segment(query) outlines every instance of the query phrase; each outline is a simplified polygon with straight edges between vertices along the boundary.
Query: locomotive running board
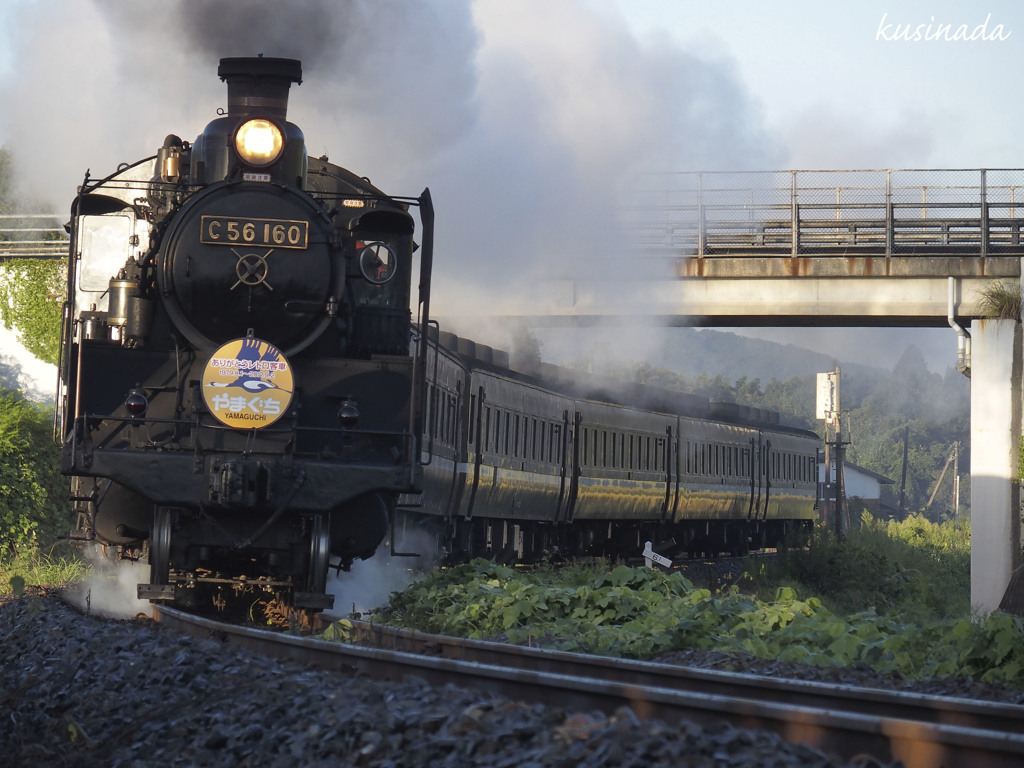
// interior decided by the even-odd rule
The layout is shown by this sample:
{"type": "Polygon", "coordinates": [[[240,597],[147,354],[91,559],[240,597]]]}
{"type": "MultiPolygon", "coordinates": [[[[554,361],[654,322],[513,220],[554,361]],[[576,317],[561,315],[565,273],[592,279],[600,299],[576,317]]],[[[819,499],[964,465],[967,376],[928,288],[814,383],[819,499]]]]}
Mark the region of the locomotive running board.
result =
{"type": "Polygon", "coordinates": [[[293,602],[294,607],[299,608],[306,608],[320,610],[331,610],[334,606],[335,599],[334,594],[302,592],[295,592],[293,602]]]}
{"type": "Polygon", "coordinates": [[[138,599],[142,600],[159,601],[173,601],[175,597],[175,585],[170,585],[137,584],[137,589],[138,599]]]}

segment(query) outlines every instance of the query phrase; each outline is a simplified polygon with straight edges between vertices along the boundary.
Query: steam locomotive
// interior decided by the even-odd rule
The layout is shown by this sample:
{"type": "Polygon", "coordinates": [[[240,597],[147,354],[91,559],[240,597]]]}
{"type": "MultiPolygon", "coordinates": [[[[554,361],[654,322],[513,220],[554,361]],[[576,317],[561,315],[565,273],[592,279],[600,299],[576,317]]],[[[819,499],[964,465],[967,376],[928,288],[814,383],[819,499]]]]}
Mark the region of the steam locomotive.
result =
{"type": "Polygon", "coordinates": [[[139,585],[139,596],[157,601],[180,598],[196,588],[278,591],[296,606],[322,610],[334,601],[325,588],[332,557],[341,568],[372,554],[387,534],[397,493],[418,493],[422,486],[419,445],[427,341],[410,344],[412,277],[418,266],[417,326],[428,323],[433,217],[429,190],[409,200],[392,197],[326,158],[308,158],[302,131],[286,118],[289,87],[302,81],[300,61],[260,57],[221,59],[218,74],[228,85],[228,108],[190,144],[171,134],[155,154],[96,181],[87,176],[72,206],[68,289],[61,362],[62,471],[70,476],[79,522],[73,537],[119,548],[122,557],[149,558],[151,583],[139,585]],[[413,206],[419,208],[422,243],[414,243],[413,206]]]}
{"type": "Polygon", "coordinates": [[[530,562],[546,554],[638,556],[651,542],[668,555],[713,553],[775,545],[812,524],[816,496],[817,436],[779,425],[777,414],[642,388],[615,396],[548,366],[521,373],[509,367],[507,354],[440,331],[429,315],[433,219],[429,189],[413,199],[390,196],[326,158],[308,158],[301,130],[286,119],[289,88],[302,80],[300,61],[262,57],[221,59],[218,75],[228,83],[228,110],[191,143],[169,135],[155,154],[95,181],[87,175],[73,204],[58,421],[64,474],[69,475],[79,523],[72,537],[116,549],[121,558],[149,561],[150,581],[137,587],[141,599],[222,604],[233,594],[267,593],[301,609],[324,610],[334,602],[326,587],[329,570],[372,556],[386,540],[396,555],[414,531],[427,530],[443,556],[451,560],[483,555],[530,562]],[[416,244],[414,208],[422,225],[416,244]]]}

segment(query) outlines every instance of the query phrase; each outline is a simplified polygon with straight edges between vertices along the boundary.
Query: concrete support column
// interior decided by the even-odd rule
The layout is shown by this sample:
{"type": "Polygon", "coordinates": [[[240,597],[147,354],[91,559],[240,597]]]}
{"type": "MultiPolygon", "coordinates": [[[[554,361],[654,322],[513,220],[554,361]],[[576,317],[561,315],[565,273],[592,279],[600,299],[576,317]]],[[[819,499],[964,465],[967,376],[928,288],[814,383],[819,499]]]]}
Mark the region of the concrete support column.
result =
{"type": "Polygon", "coordinates": [[[971,603],[975,610],[986,614],[997,609],[1010,579],[1011,573],[1020,561],[1020,487],[1015,481],[1017,470],[1017,444],[1021,431],[1022,361],[1020,324],[1012,320],[974,320],[971,325],[971,577],[971,603]]]}

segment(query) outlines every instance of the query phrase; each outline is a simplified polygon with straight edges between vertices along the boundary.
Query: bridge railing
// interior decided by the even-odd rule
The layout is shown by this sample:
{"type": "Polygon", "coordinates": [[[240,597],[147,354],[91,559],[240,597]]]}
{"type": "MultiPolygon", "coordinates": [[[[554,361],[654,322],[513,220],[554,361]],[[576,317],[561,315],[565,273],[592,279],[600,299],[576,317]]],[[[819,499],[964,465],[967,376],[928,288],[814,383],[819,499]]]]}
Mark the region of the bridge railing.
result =
{"type": "Polygon", "coordinates": [[[54,214],[0,214],[0,261],[12,259],[43,258],[53,259],[66,257],[68,253],[68,237],[61,223],[61,218],[54,214]]]}
{"type": "Polygon", "coordinates": [[[1024,255],[1024,169],[984,169],[962,170],[889,169],[867,170],[663,173],[641,176],[626,195],[619,222],[632,243],[646,250],[699,257],[757,255],[931,255],[935,254],[992,255],[1024,255]]]}

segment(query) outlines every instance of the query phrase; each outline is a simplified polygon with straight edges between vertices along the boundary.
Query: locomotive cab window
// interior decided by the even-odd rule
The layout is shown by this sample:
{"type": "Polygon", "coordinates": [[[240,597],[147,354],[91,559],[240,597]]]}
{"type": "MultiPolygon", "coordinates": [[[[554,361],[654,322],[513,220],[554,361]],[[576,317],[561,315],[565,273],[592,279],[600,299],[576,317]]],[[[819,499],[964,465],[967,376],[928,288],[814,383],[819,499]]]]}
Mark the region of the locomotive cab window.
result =
{"type": "Polygon", "coordinates": [[[84,291],[106,292],[109,282],[125,264],[132,253],[131,243],[134,232],[134,216],[128,214],[99,215],[84,216],[78,225],[82,242],[82,252],[90,255],[88,259],[83,258],[80,269],[79,288],[84,291]]]}
{"type": "Polygon", "coordinates": [[[404,280],[396,279],[404,270],[398,244],[382,239],[368,238],[355,241],[355,268],[350,271],[350,276],[354,277],[353,286],[356,306],[385,307],[401,307],[406,299],[405,293],[402,289],[404,280]]]}
{"type": "Polygon", "coordinates": [[[356,357],[367,357],[375,354],[394,355],[407,355],[409,340],[408,328],[410,319],[409,298],[411,272],[410,265],[413,245],[411,236],[378,231],[360,231],[350,242],[347,264],[347,301],[354,309],[354,328],[352,334],[351,354],[356,357]]]}

